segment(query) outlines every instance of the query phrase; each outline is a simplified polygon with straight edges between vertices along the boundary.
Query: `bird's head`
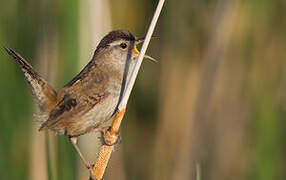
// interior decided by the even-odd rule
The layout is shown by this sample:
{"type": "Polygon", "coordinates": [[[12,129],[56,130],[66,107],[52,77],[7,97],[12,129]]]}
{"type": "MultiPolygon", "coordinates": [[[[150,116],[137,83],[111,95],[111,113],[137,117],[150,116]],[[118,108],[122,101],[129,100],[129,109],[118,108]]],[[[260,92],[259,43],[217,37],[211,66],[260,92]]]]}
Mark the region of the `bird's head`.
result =
{"type": "MultiPolygon", "coordinates": [[[[103,58],[105,62],[105,63],[109,63],[105,61],[107,61],[125,64],[126,60],[130,59],[129,58],[133,61],[137,59],[139,55],[139,51],[137,49],[136,45],[139,44],[144,41],[144,38],[138,38],[135,36],[130,32],[126,30],[114,30],[116,31],[112,31],[105,36],[100,42],[95,52],[95,56],[100,56],[102,60],[103,58]]],[[[147,55],[145,57],[151,59],[149,58],[153,59],[147,55]]]]}

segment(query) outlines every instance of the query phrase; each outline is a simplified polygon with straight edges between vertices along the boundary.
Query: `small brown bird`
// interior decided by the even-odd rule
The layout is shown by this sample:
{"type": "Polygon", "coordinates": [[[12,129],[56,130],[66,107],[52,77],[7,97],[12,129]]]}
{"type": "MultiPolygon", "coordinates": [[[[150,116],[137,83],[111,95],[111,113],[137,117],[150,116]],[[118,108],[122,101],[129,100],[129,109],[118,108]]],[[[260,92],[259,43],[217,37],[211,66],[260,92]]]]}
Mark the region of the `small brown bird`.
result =
{"type": "MultiPolygon", "coordinates": [[[[11,49],[5,48],[8,53],[12,56],[15,62],[19,65],[25,76],[26,81],[29,83],[33,94],[40,108],[41,114],[39,119],[42,123],[40,127],[39,131],[50,129],[62,135],[67,135],[88,169],[90,166],[81,153],[77,143],[77,137],[84,134],[94,131],[102,130],[113,117],[121,100],[125,85],[129,78],[139,53],[135,45],[145,40],[142,38],[137,38],[128,31],[124,30],[117,30],[109,33],[99,43],[90,62],[85,66],[83,70],[60,90],[56,91],[17,53],[11,49]]],[[[144,56],[152,60],[150,56],[144,56]]]]}

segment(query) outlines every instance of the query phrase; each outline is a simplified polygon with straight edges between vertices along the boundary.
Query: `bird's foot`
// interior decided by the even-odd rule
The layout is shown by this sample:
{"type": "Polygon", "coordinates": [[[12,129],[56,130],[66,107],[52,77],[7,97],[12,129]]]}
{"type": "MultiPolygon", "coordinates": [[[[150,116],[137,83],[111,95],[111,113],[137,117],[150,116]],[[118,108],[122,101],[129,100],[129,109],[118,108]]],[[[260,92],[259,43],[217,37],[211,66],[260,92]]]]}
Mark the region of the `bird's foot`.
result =
{"type": "Polygon", "coordinates": [[[105,145],[109,146],[113,146],[119,143],[121,139],[120,136],[120,135],[121,134],[117,133],[111,131],[111,127],[105,127],[104,129],[103,127],[101,131],[102,135],[102,143],[105,145]]]}

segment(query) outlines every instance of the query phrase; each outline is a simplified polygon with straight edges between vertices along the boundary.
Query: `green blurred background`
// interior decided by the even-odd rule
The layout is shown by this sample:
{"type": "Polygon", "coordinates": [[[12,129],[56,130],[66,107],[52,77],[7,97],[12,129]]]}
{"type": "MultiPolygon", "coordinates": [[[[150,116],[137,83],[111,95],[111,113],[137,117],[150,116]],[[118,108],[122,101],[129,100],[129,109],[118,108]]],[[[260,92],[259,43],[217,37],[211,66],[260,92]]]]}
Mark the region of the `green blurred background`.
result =
{"type": "MultiPolygon", "coordinates": [[[[156,28],[154,35],[160,37],[152,40],[147,53],[158,60],[157,64],[147,62],[143,63],[129,102],[127,112],[122,125],[121,132],[122,142],[116,148],[105,174],[105,180],[145,179],[172,179],[176,180],[201,179],[246,179],[253,180],[286,179],[286,123],[284,118],[286,114],[286,0],[176,0],[167,0],[156,28]]],[[[13,48],[25,58],[57,89],[72,79],[90,59],[100,39],[108,32],[115,29],[127,29],[139,36],[144,36],[152,17],[157,1],[127,0],[114,1],[100,0],[61,0],[0,0],[0,45],[13,48]]],[[[72,146],[66,137],[58,136],[51,132],[37,132],[38,125],[33,115],[37,109],[34,104],[27,85],[20,70],[2,48],[0,50],[0,179],[14,180],[18,179],[45,180],[59,180],[88,179],[88,175],[72,146]]],[[[80,145],[90,161],[94,161],[98,149],[99,141],[96,134],[90,134],[80,138],[80,145]]]]}

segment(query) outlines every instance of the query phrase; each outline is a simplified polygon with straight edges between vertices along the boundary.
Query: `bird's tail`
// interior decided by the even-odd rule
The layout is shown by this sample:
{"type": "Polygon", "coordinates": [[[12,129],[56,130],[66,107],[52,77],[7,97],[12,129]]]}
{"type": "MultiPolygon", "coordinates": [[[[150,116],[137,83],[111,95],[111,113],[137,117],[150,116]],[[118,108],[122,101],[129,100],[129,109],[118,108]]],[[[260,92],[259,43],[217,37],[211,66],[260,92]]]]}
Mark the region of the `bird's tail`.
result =
{"type": "Polygon", "coordinates": [[[57,96],[57,94],[55,90],[48,84],[46,80],[45,80],[33,69],[31,65],[24,60],[20,55],[13,50],[9,48],[4,47],[8,54],[13,57],[13,59],[20,67],[24,74],[26,80],[30,86],[32,93],[34,96],[41,110],[45,112],[50,111],[53,107],[56,102],[57,96]]]}

